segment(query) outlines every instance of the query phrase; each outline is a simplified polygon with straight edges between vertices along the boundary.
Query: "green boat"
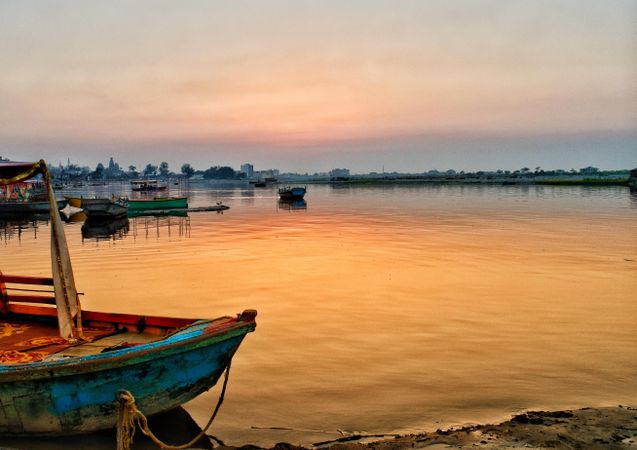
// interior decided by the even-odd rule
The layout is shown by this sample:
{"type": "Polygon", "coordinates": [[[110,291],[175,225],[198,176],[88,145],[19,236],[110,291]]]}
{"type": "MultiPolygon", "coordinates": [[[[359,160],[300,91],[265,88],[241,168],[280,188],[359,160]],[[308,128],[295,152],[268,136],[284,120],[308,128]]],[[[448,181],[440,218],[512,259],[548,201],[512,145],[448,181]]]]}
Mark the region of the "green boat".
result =
{"type": "Polygon", "coordinates": [[[174,209],[183,209],[188,208],[188,201],[187,197],[154,197],[156,198],[142,199],[128,199],[128,207],[129,211],[140,211],[174,209]]]}

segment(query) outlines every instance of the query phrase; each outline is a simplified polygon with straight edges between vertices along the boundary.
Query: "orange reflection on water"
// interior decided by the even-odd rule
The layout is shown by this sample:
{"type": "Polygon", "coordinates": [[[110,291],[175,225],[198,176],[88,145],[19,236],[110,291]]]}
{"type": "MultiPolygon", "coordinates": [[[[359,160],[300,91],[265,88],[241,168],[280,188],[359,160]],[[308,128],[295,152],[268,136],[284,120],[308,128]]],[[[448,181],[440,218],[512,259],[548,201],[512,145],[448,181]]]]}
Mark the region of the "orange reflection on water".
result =
{"type": "MultiPolygon", "coordinates": [[[[79,290],[85,291],[84,308],[195,317],[216,317],[255,307],[259,312],[257,332],[248,336],[235,358],[230,389],[216,429],[227,442],[269,444],[284,440],[307,443],[321,440],[336,433],[337,429],[377,432],[410,431],[458,423],[496,420],[525,408],[560,408],[636,402],[630,381],[637,368],[634,356],[637,307],[634,303],[637,237],[633,231],[636,208],[626,208],[621,192],[600,194],[556,191],[458,190],[423,189],[330,191],[327,187],[313,187],[306,211],[276,210],[276,198],[257,197],[248,205],[237,202],[227,215],[192,214],[187,227],[160,227],[147,234],[137,222],[122,240],[82,241],[78,226],[67,227],[79,290]],[[255,427],[291,427],[307,431],[287,432],[251,429],[255,427]],[[557,195],[567,195],[565,200],[551,201],[557,195]]],[[[12,256],[9,266],[20,267],[30,263],[36,272],[48,270],[29,240],[19,246],[7,245],[1,251],[12,256]]],[[[201,421],[208,413],[215,394],[208,393],[190,403],[189,408],[201,421]]]]}

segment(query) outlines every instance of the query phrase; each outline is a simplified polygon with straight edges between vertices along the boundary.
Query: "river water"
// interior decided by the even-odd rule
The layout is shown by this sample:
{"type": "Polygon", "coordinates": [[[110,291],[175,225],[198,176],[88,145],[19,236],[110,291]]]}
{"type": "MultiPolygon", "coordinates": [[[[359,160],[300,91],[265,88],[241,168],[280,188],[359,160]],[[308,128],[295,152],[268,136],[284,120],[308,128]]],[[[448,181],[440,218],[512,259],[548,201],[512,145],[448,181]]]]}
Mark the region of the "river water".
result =
{"type": "MultiPolygon", "coordinates": [[[[498,421],[525,409],[556,409],[637,403],[637,301],[637,195],[622,187],[406,186],[361,187],[309,185],[305,204],[279,204],[275,187],[253,188],[247,184],[190,184],[190,206],[204,206],[222,202],[231,208],[223,213],[197,212],[185,217],[138,217],[111,230],[86,229],[81,222],[68,222],[65,229],[84,310],[204,317],[235,314],[247,308],[259,310],[257,332],[248,335],[235,357],[225,402],[211,432],[230,444],[272,444],[282,441],[305,444],[337,438],[341,432],[404,433],[470,423],[498,421]]],[[[0,227],[0,268],[6,273],[48,275],[50,271],[47,222],[18,225],[14,222],[0,227]]],[[[216,388],[187,404],[186,409],[201,425],[206,421],[219,395],[216,388]]]]}

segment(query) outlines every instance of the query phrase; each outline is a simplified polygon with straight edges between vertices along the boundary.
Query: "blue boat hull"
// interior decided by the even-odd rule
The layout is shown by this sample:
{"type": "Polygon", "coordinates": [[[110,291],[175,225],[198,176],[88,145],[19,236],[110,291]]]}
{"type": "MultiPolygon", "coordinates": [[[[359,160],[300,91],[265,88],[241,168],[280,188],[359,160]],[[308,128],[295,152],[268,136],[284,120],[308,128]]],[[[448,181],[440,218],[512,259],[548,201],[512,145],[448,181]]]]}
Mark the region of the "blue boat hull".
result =
{"type": "Polygon", "coordinates": [[[285,188],[279,189],[279,194],[281,199],[286,200],[299,200],[303,199],[306,192],[306,189],[302,187],[294,187],[292,188],[285,188]]]}
{"type": "Polygon", "coordinates": [[[254,329],[254,323],[235,327],[222,333],[211,334],[205,330],[211,322],[203,321],[160,341],[91,356],[78,358],[74,362],[60,361],[33,363],[27,367],[5,366],[0,368],[0,434],[73,434],[115,427],[117,418],[117,393],[124,388],[132,393],[140,410],[148,416],[169,410],[186,402],[214,386],[233,356],[246,333],[254,329]]]}

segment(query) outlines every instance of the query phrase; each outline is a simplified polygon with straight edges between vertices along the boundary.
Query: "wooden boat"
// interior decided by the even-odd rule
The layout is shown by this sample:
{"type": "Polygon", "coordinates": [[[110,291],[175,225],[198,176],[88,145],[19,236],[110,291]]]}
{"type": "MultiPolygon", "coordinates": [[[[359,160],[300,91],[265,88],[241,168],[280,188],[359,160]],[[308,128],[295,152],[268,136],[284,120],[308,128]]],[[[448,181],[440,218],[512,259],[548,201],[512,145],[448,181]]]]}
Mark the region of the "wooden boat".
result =
{"type": "Polygon", "coordinates": [[[222,374],[246,334],[254,330],[256,311],[248,310],[234,317],[223,317],[216,319],[190,319],[95,312],[81,310],[63,230],[44,160],[37,163],[0,164],[0,184],[44,173],[50,200],[52,277],[35,277],[0,274],[0,412],[0,434],[23,435],[72,434],[114,427],[117,421],[118,393],[123,389],[130,391],[136,399],[137,406],[147,416],[169,410],[186,402],[212,387],[222,374]]]}
{"type": "Polygon", "coordinates": [[[68,205],[72,207],[79,208],[83,207],[82,206],[82,197],[78,197],[67,196],[63,197],[68,201],[68,205]]]}
{"type": "MultiPolygon", "coordinates": [[[[49,201],[33,201],[17,202],[8,201],[6,202],[0,202],[0,214],[38,214],[36,213],[48,214],[49,210],[49,201]]],[[[67,200],[59,200],[57,204],[58,209],[63,209],[67,204],[67,200]]]]}
{"type": "Polygon", "coordinates": [[[105,198],[98,198],[96,199],[82,199],[82,208],[87,216],[88,220],[110,220],[125,217],[128,211],[128,207],[125,200],[119,199],[112,200],[105,198]]]}
{"type": "Polygon", "coordinates": [[[303,199],[306,192],[306,187],[284,187],[279,189],[279,195],[281,199],[292,200],[299,200],[303,199]]]}
{"type": "Polygon", "coordinates": [[[153,197],[155,198],[141,199],[128,199],[128,205],[129,211],[152,210],[179,209],[184,208],[188,208],[188,197],[153,197]]]}
{"type": "Polygon", "coordinates": [[[167,185],[158,183],[158,180],[135,180],[131,181],[131,191],[140,192],[145,192],[162,191],[167,189],[167,185]]]}
{"type": "MultiPolygon", "coordinates": [[[[0,185],[0,214],[29,214],[44,213],[48,214],[49,210],[49,204],[48,197],[44,189],[44,185],[41,181],[33,182],[20,181],[20,182],[15,181],[4,185],[0,185]]],[[[58,209],[63,209],[67,204],[66,200],[57,200],[58,209]]]]}

